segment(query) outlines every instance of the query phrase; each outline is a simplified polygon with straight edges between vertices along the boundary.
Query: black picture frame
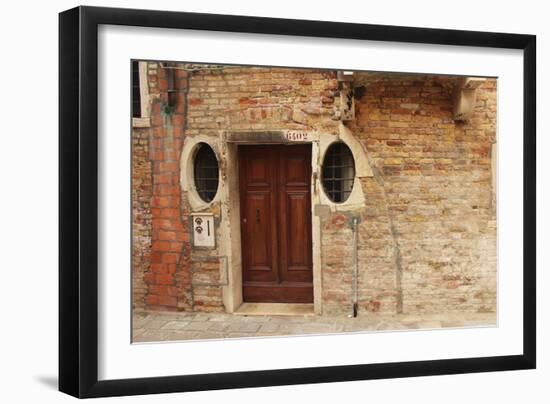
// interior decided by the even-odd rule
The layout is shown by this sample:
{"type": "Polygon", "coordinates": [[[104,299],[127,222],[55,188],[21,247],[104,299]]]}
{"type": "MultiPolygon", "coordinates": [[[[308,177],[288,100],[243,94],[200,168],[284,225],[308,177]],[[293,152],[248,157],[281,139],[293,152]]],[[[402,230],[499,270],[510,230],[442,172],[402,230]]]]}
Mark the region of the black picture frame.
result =
{"type": "Polygon", "coordinates": [[[59,390],[79,398],[191,391],[314,383],[526,369],[534,369],[536,365],[536,189],[536,36],[527,35],[314,21],[143,10],[87,7],[78,7],[59,14],[59,242],[59,390]],[[524,83],[523,96],[523,179],[524,183],[523,196],[523,353],[518,355],[355,365],[288,369],[98,381],[98,137],[98,28],[100,24],[301,36],[447,45],[518,49],[523,50],[524,83]]]}

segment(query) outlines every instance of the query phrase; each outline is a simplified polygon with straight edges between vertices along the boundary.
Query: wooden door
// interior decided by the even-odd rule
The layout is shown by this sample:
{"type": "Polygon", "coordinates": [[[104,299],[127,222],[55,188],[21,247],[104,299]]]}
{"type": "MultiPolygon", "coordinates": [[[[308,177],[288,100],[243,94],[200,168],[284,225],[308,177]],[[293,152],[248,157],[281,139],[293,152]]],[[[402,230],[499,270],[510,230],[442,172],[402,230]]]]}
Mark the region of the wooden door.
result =
{"type": "Polygon", "coordinates": [[[287,145],[239,146],[239,165],[241,212],[241,234],[243,277],[243,301],[248,302],[313,303],[311,221],[311,145],[287,145]]]}

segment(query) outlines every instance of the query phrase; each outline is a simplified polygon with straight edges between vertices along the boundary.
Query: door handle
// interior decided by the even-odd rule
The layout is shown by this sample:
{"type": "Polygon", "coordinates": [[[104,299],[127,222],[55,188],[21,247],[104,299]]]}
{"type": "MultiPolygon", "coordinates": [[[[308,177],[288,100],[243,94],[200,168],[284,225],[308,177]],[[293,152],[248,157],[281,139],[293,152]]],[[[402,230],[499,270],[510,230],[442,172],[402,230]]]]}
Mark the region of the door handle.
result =
{"type": "Polygon", "coordinates": [[[259,223],[260,223],[260,213],[258,207],[256,210],[256,222],[259,223]]]}

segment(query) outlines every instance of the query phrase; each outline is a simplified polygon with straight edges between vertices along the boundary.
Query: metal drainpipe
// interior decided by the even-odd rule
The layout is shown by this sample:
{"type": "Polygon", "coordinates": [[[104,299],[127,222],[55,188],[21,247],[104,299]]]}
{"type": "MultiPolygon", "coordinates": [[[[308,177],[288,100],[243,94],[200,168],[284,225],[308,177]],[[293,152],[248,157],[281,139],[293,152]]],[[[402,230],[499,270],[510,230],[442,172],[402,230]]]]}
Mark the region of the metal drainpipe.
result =
{"type": "Polygon", "coordinates": [[[167,84],[167,89],[168,105],[171,107],[175,107],[176,103],[177,90],[175,80],[175,73],[173,67],[171,63],[165,65],[167,84]]]}
{"type": "Polygon", "coordinates": [[[352,286],[353,290],[353,312],[352,316],[357,318],[358,310],[358,255],[357,251],[358,237],[357,232],[358,218],[353,216],[352,221],[352,227],[353,239],[352,244],[353,276],[352,278],[353,280],[352,286]]]}

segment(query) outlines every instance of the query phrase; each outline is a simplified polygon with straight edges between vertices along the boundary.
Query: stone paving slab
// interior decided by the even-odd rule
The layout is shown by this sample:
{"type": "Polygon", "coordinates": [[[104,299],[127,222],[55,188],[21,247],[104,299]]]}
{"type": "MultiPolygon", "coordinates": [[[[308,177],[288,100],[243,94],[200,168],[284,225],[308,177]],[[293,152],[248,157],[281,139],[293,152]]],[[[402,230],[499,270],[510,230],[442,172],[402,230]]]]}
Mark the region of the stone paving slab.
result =
{"type": "Polygon", "coordinates": [[[135,311],[133,315],[133,342],[177,341],[207,339],[284,336],[292,335],[329,334],[347,332],[432,329],[489,326],[496,326],[496,313],[445,314],[407,315],[394,315],[365,314],[354,318],[343,316],[249,316],[224,313],[200,313],[135,311]]]}

